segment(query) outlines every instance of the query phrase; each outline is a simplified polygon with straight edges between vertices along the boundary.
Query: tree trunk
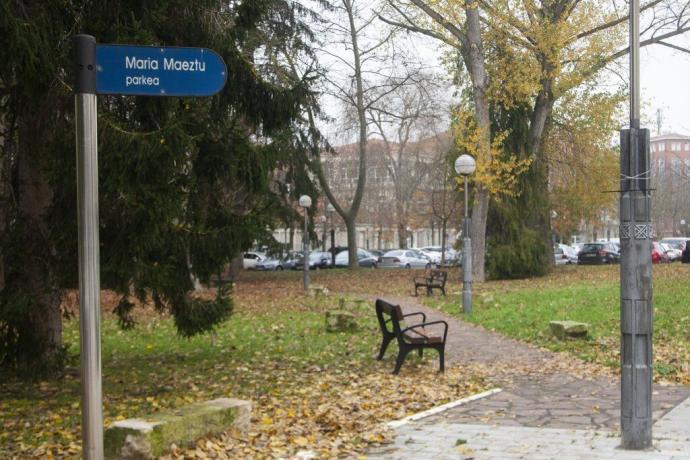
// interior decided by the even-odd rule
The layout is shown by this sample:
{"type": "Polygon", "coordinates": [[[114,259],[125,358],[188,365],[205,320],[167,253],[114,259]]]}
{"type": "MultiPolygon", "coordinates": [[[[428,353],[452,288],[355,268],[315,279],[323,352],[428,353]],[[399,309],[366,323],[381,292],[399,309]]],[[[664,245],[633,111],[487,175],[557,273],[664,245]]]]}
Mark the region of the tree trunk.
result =
{"type": "Polygon", "coordinates": [[[472,242],[472,269],[474,281],[483,282],[485,279],[485,257],[486,235],[486,228],[490,196],[488,191],[482,187],[476,187],[474,204],[472,208],[471,234],[472,242]]]}
{"type": "Polygon", "coordinates": [[[397,224],[398,237],[400,244],[400,248],[405,249],[407,248],[407,233],[405,225],[401,223],[397,224]]]}
{"type": "MultiPolygon", "coordinates": [[[[530,122],[527,151],[534,159],[531,168],[534,172],[533,176],[534,182],[531,186],[545,194],[541,205],[533,209],[532,218],[528,225],[539,233],[546,248],[551,248],[553,244],[551,234],[551,215],[550,202],[548,196],[549,168],[547,160],[542,150],[542,143],[552,111],[555,100],[552,90],[553,83],[549,77],[544,77],[541,82],[541,89],[537,97],[530,122]]],[[[552,72],[552,67],[544,57],[543,72],[547,75],[552,72]]],[[[553,257],[549,257],[547,261],[550,269],[555,263],[553,257]]]]}
{"type": "MultiPolygon", "coordinates": [[[[491,130],[488,99],[486,94],[488,85],[488,75],[485,69],[480,21],[477,2],[473,0],[468,0],[465,7],[467,18],[467,45],[463,50],[463,57],[473,85],[473,97],[475,108],[475,118],[477,125],[479,137],[478,144],[478,156],[490,160],[491,130]]],[[[481,186],[476,186],[474,201],[472,208],[472,223],[471,227],[473,275],[475,281],[482,283],[485,279],[485,250],[486,230],[489,202],[489,192],[481,186]]]]}
{"type": "Polygon", "coordinates": [[[446,235],[447,219],[443,217],[442,222],[441,247],[442,251],[441,252],[442,257],[441,258],[441,263],[445,265],[446,239],[446,235]]]}
{"type": "MultiPolygon", "coordinates": [[[[49,240],[48,214],[52,199],[52,191],[42,168],[39,155],[35,154],[31,141],[33,129],[28,125],[20,128],[21,137],[24,141],[20,143],[17,170],[18,181],[17,188],[19,215],[24,227],[21,240],[24,244],[18,260],[11,261],[11,266],[15,267],[16,281],[24,295],[31,297],[30,310],[25,312],[26,323],[20,326],[20,340],[21,353],[28,354],[22,358],[24,362],[51,366],[62,348],[62,329],[60,305],[60,295],[51,268],[53,264],[49,260],[55,252],[49,240]]],[[[32,120],[28,115],[26,119],[32,120]]]]}
{"type": "Polygon", "coordinates": [[[357,255],[356,234],[356,221],[354,217],[348,217],[345,221],[346,226],[347,230],[348,250],[348,267],[351,269],[355,269],[359,268],[357,255]]]}

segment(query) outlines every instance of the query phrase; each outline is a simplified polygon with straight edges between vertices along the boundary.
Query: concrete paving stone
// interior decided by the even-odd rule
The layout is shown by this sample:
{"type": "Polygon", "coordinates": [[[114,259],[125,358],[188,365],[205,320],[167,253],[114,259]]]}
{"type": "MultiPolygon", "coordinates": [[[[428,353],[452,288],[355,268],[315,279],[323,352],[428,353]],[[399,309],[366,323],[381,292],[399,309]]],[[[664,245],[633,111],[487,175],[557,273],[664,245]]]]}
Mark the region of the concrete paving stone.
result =
{"type": "Polygon", "coordinates": [[[415,459],[431,453],[439,458],[463,458],[454,454],[454,445],[458,438],[466,439],[477,459],[498,459],[529,458],[533,460],[548,458],[559,460],[577,459],[626,460],[690,460],[690,432],[686,434],[685,427],[690,431],[690,387],[654,385],[653,416],[659,422],[654,426],[655,450],[648,452],[632,452],[615,449],[620,442],[618,434],[620,419],[619,405],[620,387],[618,380],[605,377],[582,379],[567,373],[546,375],[541,369],[554,359],[554,354],[457,320],[433,309],[429,309],[408,298],[388,299],[400,304],[405,311],[424,311],[429,321],[442,319],[449,323],[449,334],[446,346],[446,359],[448,363],[458,362],[463,363],[475,362],[487,365],[509,363],[513,366],[497,366],[499,373],[491,376],[491,380],[505,391],[396,428],[398,435],[393,445],[397,452],[386,451],[381,458],[415,459]],[[419,425],[440,426],[436,429],[419,429],[419,425]],[[676,411],[676,407],[685,400],[688,407],[676,411]],[[400,438],[413,439],[412,443],[398,442],[400,438]],[[520,375],[509,370],[528,370],[520,375]],[[585,426],[597,429],[586,431],[585,426]],[[520,453],[521,449],[530,453],[520,453]]]}

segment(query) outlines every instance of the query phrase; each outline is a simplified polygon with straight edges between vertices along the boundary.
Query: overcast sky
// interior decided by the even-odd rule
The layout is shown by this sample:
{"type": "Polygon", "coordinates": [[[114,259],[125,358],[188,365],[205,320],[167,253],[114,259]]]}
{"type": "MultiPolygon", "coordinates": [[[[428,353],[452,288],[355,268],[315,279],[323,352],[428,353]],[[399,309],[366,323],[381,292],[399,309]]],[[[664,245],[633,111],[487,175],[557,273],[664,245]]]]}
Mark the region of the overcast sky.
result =
{"type": "MultiPolygon", "coordinates": [[[[657,135],[656,118],[657,108],[662,110],[662,132],[672,132],[680,134],[690,135],[690,54],[676,51],[664,46],[654,45],[641,50],[641,96],[645,118],[644,120],[653,135],[657,135]]],[[[687,45],[690,41],[686,38],[673,42],[687,45]]]]}

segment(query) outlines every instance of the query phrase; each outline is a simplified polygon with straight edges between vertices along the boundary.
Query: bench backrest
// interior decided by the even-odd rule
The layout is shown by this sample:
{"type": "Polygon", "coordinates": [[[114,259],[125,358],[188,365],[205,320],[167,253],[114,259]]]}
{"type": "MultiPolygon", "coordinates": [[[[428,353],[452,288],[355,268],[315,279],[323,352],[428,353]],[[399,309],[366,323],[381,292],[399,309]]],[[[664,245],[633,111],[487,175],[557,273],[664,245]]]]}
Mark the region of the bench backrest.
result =
{"type": "Polygon", "coordinates": [[[376,312],[378,321],[381,329],[384,334],[394,334],[401,340],[401,322],[403,319],[403,314],[400,306],[391,304],[381,299],[376,299],[376,312]]]}
{"type": "Polygon", "coordinates": [[[437,280],[443,282],[441,283],[445,283],[447,278],[447,272],[442,270],[441,270],[434,269],[430,271],[430,276],[431,280],[437,280]]]}

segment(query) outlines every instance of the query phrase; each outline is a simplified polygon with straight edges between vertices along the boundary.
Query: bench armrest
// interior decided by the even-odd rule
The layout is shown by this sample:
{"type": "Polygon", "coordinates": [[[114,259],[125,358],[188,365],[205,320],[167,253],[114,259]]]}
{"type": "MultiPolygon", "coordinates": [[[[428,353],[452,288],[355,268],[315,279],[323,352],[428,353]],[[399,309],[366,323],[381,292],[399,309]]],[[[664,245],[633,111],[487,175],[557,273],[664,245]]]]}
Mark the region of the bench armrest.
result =
{"type": "Polygon", "coordinates": [[[422,321],[425,322],[426,322],[426,317],[425,313],[421,312],[414,312],[416,313],[411,313],[403,315],[403,318],[417,315],[421,315],[422,317],[422,321]]]}
{"type": "MultiPolygon", "coordinates": [[[[415,313],[410,313],[403,315],[402,314],[402,318],[418,315],[421,315],[424,323],[426,320],[426,315],[422,312],[413,312],[415,313]]],[[[385,321],[387,323],[388,323],[392,321],[392,318],[390,318],[385,321]]]]}
{"type": "Polygon", "coordinates": [[[443,342],[445,343],[447,335],[448,325],[446,321],[440,320],[436,320],[438,321],[426,322],[425,322],[418,324],[413,325],[406,328],[401,331],[401,333],[417,328],[429,326],[429,325],[442,324],[444,325],[444,329],[443,342]]]}

